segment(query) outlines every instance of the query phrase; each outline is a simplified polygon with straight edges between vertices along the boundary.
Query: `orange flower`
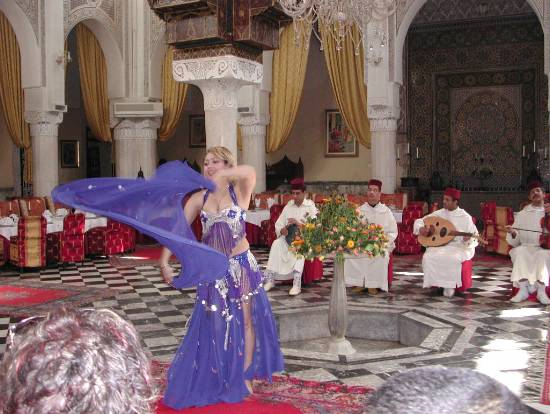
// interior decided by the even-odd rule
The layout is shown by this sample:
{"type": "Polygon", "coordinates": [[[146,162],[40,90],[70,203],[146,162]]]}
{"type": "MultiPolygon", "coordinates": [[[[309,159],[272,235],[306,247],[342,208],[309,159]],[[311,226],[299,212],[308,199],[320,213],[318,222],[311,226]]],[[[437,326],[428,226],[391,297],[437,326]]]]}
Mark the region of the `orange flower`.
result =
{"type": "Polygon", "coordinates": [[[355,242],[352,240],[348,240],[347,244],[347,248],[350,249],[351,249],[355,246],[355,242]]]}

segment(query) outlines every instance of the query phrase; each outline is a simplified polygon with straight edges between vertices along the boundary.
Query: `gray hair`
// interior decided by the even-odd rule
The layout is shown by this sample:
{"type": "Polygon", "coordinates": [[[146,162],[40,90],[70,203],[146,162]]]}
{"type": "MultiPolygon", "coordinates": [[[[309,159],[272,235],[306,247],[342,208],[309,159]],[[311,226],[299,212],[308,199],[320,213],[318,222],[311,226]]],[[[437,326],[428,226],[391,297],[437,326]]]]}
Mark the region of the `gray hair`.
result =
{"type": "Polygon", "coordinates": [[[63,309],[48,315],[44,320],[30,326],[22,335],[16,335],[11,349],[5,354],[0,366],[0,389],[3,395],[0,404],[0,412],[19,414],[99,413],[110,414],[153,413],[158,396],[156,382],[151,373],[151,360],[141,346],[139,336],[134,327],[111,310],[69,310],[63,309]]]}
{"type": "Polygon", "coordinates": [[[506,387],[488,376],[469,369],[461,368],[427,367],[408,370],[397,374],[389,378],[369,399],[367,406],[367,414],[528,414],[527,409],[515,395],[506,387]]]}

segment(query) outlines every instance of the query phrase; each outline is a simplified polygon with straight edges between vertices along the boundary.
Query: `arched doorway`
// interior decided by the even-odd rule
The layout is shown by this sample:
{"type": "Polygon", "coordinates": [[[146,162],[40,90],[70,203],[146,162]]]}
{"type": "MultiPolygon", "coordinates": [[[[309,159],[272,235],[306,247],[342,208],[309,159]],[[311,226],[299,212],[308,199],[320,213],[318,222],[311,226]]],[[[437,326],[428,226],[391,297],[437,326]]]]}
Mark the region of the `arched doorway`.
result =
{"type": "MultiPolygon", "coordinates": [[[[463,203],[474,214],[479,213],[480,194],[515,208],[523,195],[522,188],[530,178],[543,169],[548,155],[548,83],[545,75],[544,34],[540,22],[540,16],[529,1],[505,2],[501,0],[487,1],[483,3],[467,0],[460,2],[460,9],[454,1],[429,0],[414,2],[409,11],[416,9],[415,17],[406,14],[399,27],[396,49],[406,27],[407,32],[402,51],[402,82],[404,90],[402,104],[406,119],[405,130],[411,149],[409,175],[419,178],[421,187],[427,192],[431,190],[432,202],[440,198],[439,188],[450,184],[465,190],[468,195],[463,203]]],[[[398,81],[400,74],[396,69],[395,76],[398,81]]]]}

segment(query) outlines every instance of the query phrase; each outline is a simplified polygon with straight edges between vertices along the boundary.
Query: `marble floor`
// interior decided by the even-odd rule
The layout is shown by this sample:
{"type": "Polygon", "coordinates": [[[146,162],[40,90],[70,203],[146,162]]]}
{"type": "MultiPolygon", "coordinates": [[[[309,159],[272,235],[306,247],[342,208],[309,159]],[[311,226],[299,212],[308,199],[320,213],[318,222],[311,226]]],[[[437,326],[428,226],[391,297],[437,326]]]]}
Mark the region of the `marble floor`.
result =
{"type": "MultiPolygon", "coordinates": [[[[481,260],[474,262],[474,285],[470,292],[447,299],[432,290],[421,288],[422,274],[420,256],[394,256],[394,284],[390,293],[382,293],[376,296],[348,291],[349,306],[358,309],[414,313],[417,320],[427,319],[438,335],[430,341],[422,343],[411,352],[400,352],[401,347],[392,342],[367,344],[374,351],[365,357],[331,361],[321,358],[317,349],[297,352],[291,348],[285,348],[286,369],[291,375],[304,379],[341,382],[350,385],[378,386],[394,373],[410,368],[431,365],[472,368],[489,375],[504,383],[527,402],[536,402],[540,399],[548,325],[548,308],[533,302],[515,304],[509,303],[511,263],[505,259],[481,260]]],[[[170,361],[185,331],[185,325],[194,304],[194,292],[190,290],[176,291],[163,283],[157,266],[113,267],[105,257],[79,265],[69,265],[63,268],[50,268],[35,272],[28,271],[22,274],[9,267],[0,268],[0,276],[52,283],[67,283],[82,286],[107,287],[120,291],[115,297],[93,303],[94,308],[110,307],[134,324],[141,335],[145,345],[157,360],[170,361]]],[[[328,303],[332,273],[332,264],[326,260],[323,280],[303,288],[302,294],[296,297],[288,297],[289,286],[277,286],[268,293],[274,312],[279,314],[292,309],[326,307],[328,303]]],[[[7,327],[18,319],[0,316],[0,355],[4,351],[7,327]]],[[[253,249],[261,266],[267,264],[267,249],[253,249]]]]}

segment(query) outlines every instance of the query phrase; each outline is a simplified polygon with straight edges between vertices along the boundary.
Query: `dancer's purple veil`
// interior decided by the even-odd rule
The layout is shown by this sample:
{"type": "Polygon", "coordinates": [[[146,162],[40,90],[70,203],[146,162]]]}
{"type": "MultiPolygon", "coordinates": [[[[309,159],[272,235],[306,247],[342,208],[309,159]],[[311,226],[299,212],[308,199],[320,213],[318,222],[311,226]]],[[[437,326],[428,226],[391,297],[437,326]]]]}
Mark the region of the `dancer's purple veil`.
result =
{"type": "Polygon", "coordinates": [[[172,161],[159,167],[154,177],[147,179],[99,178],[83,179],[56,187],[51,193],[54,200],[79,209],[108,217],[120,222],[125,223],[154,238],[161,244],[169,249],[178,259],[182,265],[182,270],[173,282],[173,287],[186,288],[223,278],[228,268],[228,258],[221,253],[201,243],[197,242],[184,216],[183,201],[186,194],[202,188],[215,189],[214,184],[180,161],[172,161]]]}

